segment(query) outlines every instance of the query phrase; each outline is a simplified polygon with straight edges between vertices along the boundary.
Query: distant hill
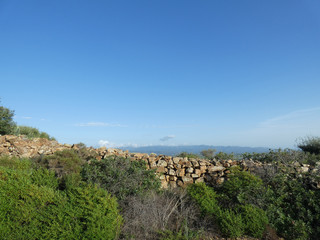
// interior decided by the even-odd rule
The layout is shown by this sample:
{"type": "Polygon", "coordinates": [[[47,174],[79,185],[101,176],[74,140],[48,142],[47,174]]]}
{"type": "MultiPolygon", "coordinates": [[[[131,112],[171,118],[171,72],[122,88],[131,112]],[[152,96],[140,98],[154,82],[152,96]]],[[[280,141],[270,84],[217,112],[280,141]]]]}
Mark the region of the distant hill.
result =
{"type": "Polygon", "coordinates": [[[129,150],[130,152],[151,153],[161,154],[173,156],[178,154],[182,152],[186,152],[190,153],[199,154],[203,150],[212,149],[216,149],[218,153],[219,152],[232,153],[237,154],[241,154],[246,152],[250,153],[254,152],[258,153],[269,152],[270,148],[262,147],[250,147],[228,146],[223,146],[201,145],[185,145],[187,146],[181,145],[183,146],[153,146],[131,147],[122,147],[121,149],[125,150],[129,150]]]}

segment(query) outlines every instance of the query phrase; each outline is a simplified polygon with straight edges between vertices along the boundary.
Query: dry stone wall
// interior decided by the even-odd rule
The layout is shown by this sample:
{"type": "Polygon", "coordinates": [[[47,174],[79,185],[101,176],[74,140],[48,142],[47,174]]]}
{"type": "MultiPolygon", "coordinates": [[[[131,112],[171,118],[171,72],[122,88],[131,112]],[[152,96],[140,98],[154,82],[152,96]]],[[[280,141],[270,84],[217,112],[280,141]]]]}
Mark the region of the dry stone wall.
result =
{"type": "MultiPolygon", "coordinates": [[[[260,174],[260,176],[266,173],[270,174],[270,171],[278,171],[278,166],[274,164],[264,164],[250,160],[243,160],[239,161],[235,160],[216,160],[210,161],[203,159],[186,158],[152,154],[132,153],[118,149],[106,148],[100,148],[96,149],[91,147],[87,149],[95,152],[98,160],[104,159],[112,155],[120,156],[125,158],[129,158],[135,161],[144,161],[148,169],[154,169],[160,180],[163,188],[185,187],[190,184],[201,182],[206,182],[212,185],[220,185],[226,180],[230,171],[230,167],[237,166],[244,170],[260,174]]],[[[56,141],[50,141],[46,139],[42,139],[38,138],[30,140],[23,136],[17,136],[7,135],[5,136],[0,136],[0,155],[7,155],[21,157],[31,158],[43,155],[50,155],[57,151],[68,149],[77,149],[78,145],[61,144],[56,141]]],[[[309,174],[314,177],[311,183],[314,188],[320,189],[320,183],[319,179],[320,173],[320,164],[314,166],[310,166],[305,164],[295,163],[292,169],[298,174],[309,174]]]]}

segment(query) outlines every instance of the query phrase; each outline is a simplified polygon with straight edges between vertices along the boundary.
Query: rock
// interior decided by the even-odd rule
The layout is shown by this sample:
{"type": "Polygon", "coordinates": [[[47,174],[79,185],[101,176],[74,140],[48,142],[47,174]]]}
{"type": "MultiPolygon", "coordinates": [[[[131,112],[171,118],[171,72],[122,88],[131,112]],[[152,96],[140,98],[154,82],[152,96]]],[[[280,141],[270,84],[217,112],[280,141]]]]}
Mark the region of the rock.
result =
{"type": "Polygon", "coordinates": [[[168,187],[168,182],[165,180],[161,180],[161,188],[167,189],[168,187]]]}
{"type": "Polygon", "coordinates": [[[202,177],[201,177],[197,179],[196,178],[195,183],[199,183],[204,182],[204,178],[202,177]]]}
{"type": "Polygon", "coordinates": [[[168,171],[165,167],[161,166],[159,167],[157,167],[156,170],[157,173],[164,173],[168,171]]]}
{"type": "Polygon", "coordinates": [[[173,157],[173,162],[176,164],[178,164],[181,159],[182,161],[182,158],[178,157],[173,157]]]}
{"type": "Polygon", "coordinates": [[[189,166],[186,170],[187,173],[193,173],[194,171],[194,169],[190,167],[189,166]]]}
{"type": "Polygon", "coordinates": [[[176,188],[177,186],[177,185],[176,181],[169,181],[169,184],[170,188],[176,188]]]}
{"type": "Polygon", "coordinates": [[[169,169],[169,170],[168,174],[169,172],[169,176],[175,176],[176,174],[176,173],[173,169],[169,169]]]}
{"type": "Polygon", "coordinates": [[[177,176],[181,177],[185,175],[185,169],[183,168],[179,168],[181,169],[177,169],[176,172],[177,176]]]}
{"type": "Polygon", "coordinates": [[[177,179],[177,177],[175,176],[169,176],[169,181],[176,181],[177,179]]]}
{"type": "Polygon", "coordinates": [[[185,176],[181,178],[183,179],[182,180],[184,184],[192,184],[193,182],[193,178],[185,176]]]}
{"type": "Polygon", "coordinates": [[[212,166],[208,168],[208,169],[209,174],[211,172],[216,172],[225,170],[225,167],[221,166],[212,166]]]}
{"type": "Polygon", "coordinates": [[[166,161],[163,160],[159,160],[157,164],[158,167],[162,167],[160,166],[166,167],[168,165],[166,161]]]}

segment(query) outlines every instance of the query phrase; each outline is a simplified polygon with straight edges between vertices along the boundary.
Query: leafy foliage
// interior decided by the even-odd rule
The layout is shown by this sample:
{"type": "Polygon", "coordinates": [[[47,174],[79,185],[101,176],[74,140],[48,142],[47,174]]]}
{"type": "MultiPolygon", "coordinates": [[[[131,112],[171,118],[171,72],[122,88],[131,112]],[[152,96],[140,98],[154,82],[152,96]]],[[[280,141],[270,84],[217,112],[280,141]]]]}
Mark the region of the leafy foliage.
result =
{"type": "Polygon", "coordinates": [[[206,158],[210,160],[213,160],[215,155],[216,151],[215,149],[209,149],[201,151],[201,155],[206,158]]]}
{"type": "Polygon", "coordinates": [[[160,185],[159,181],[156,177],[153,171],[146,169],[145,162],[141,161],[133,161],[121,157],[113,156],[108,157],[108,158],[100,160],[93,160],[86,164],[83,168],[81,174],[84,181],[96,184],[105,189],[109,192],[113,194],[120,200],[122,200],[131,195],[142,194],[148,190],[155,189],[159,189],[160,185]]]}
{"type": "Polygon", "coordinates": [[[244,230],[245,234],[258,238],[261,238],[265,230],[268,223],[268,218],[264,210],[250,204],[245,204],[247,205],[241,205],[237,208],[241,216],[242,221],[244,224],[244,230]]]}
{"type": "Polygon", "coordinates": [[[44,138],[50,140],[55,140],[55,138],[51,137],[47,133],[39,131],[37,128],[26,126],[17,126],[15,132],[16,134],[20,135],[24,135],[28,137],[29,139],[38,138],[44,138]]]}
{"type": "Polygon", "coordinates": [[[270,149],[268,153],[246,153],[242,154],[242,159],[248,160],[250,159],[264,163],[273,163],[290,164],[294,162],[304,163],[311,164],[315,164],[315,162],[320,161],[320,155],[310,154],[312,153],[306,152],[298,151],[290,149],[279,149],[277,150],[271,150],[270,149]]]}
{"type": "Polygon", "coordinates": [[[303,139],[302,139],[300,143],[298,145],[299,148],[305,152],[318,155],[320,154],[320,137],[307,137],[303,139]]]}
{"type": "MultiPolygon", "coordinates": [[[[114,239],[119,235],[122,219],[119,213],[116,199],[104,190],[94,186],[83,184],[80,186],[71,188],[66,192],[57,190],[57,181],[51,171],[45,170],[25,169],[25,163],[21,161],[22,167],[11,168],[0,166],[0,233],[1,239],[105,239],[114,239]]],[[[18,160],[15,165],[19,165],[18,160]]]]}
{"type": "Polygon", "coordinates": [[[242,216],[231,209],[223,209],[218,212],[218,213],[217,217],[221,232],[225,235],[232,238],[235,238],[243,236],[245,231],[245,227],[242,218],[242,216]]]}
{"type": "Polygon", "coordinates": [[[220,194],[213,190],[213,188],[208,186],[203,183],[191,185],[189,188],[189,194],[199,205],[203,213],[212,217],[218,224],[222,233],[227,236],[234,238],[243,236],[245,234],[255,237],[261,238],[268,222],[268,219],[264,210],[251,204],[249,195],[255,192],[251,190],[259,189],[262,185],[262,180],[248,173],[240,171],[239,169],[233,169],[233,173],[220,190],[220,194]]]}
{"type": "Polygon", "coordinates": [[[196,154],[192,153],[184,152],[182,152],[178,154],[175,156],[180,157],[195,158],[196,159],[200,158],[200,156],[196,154]]]}
{"type": "Polygon", "coordinates": [[[204,183],[199,183],[197,184],[190,185],[188,189],[188,192],[190,195],[194,200],[194,201],[198,203],[203,214],[211,215],[215,215],[219,210],[219,209],[216,192],[212,188],[208,186],[204,183]]]}
{"type": "Polygon", "coordinates": [[[32,164],[30,160],[24,158],[20,159],[16,157],[6,156],[1,156],[0,159],[0,166],[12,169],[22,170],[26,170],[30,169],[32,164]]]}
{"type": "Polygon", "coordinates": [[[234,159],[236,158],[234,154],[235,153],[230,153],[230,154],[222,152],[217,152],[219,153],[215,154],[214,158],[217,160],[227,160],[234,159]]]}
{"type": "Polygon", "coordinates": [[[0,106],[0,135],[7,135],[14,134],[16,123],[13,121],[14,111],[11,110],[2,106],[0,106]]]}
{"type": "Polygon", "coordinates": [[[320,192],[309,189],[304,184],[303,179],[298,179],[286,174],[279,174],[270,182],[271,188],[266,193],[265,199],[266,201],[265,206],[266,212],[270,222],[277,230],[280,233],[286,238],[291,239],[319,239],[320,235],[320,228],[319,224],[320,220],[320,192]]]}
{"type": "Polygon", "coordinates": [[[240,204],[257,204],[259,201],[259,195],[265,191],[262,180],[250,173],[245,171],[241,171],[239,167],[233,167],[229,175],[229,179],[223,184],[220,190],[223,194],[220,198],[225,198],[226,205],[230,205],[232,206],[240,204]]]}
{"type": "Polygon", "coordinates": [[[78,174],[80,173],[82,165],[84,164],[84,162],[78,155],[75,150],[71,149],[65,149],[67,150],[59,151],[56,152],[52,155],[42,156],[36,159],[35,158],[35,163],[40,166],[51,170],[55,171],[58,177],[63,177],[67,175],[75,173],[78,174]]]}

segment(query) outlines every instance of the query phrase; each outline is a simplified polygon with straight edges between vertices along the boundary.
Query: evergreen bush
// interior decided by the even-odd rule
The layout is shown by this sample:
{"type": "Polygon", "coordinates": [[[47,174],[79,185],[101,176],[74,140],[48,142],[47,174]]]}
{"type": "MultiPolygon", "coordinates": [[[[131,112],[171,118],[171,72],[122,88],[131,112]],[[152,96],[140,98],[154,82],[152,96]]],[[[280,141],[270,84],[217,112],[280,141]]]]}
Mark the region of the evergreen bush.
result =
{"type": "Polygon", "coordinates": [[[137,195],[142,194],[149,190],[158,190],[160,187],[160,181],[156,176],[153,170],[147,170],[146,167],[145,162],[141,161],[133,161],[130,159],[115,156],[111,156],[107,158],[100,160],[91,160],[90,163],[85,164],[81,173],[83,180],[90,183],[96,184],[116,196],[119,200],[123,200],[127,197],[131,195],[137,195]]]}

